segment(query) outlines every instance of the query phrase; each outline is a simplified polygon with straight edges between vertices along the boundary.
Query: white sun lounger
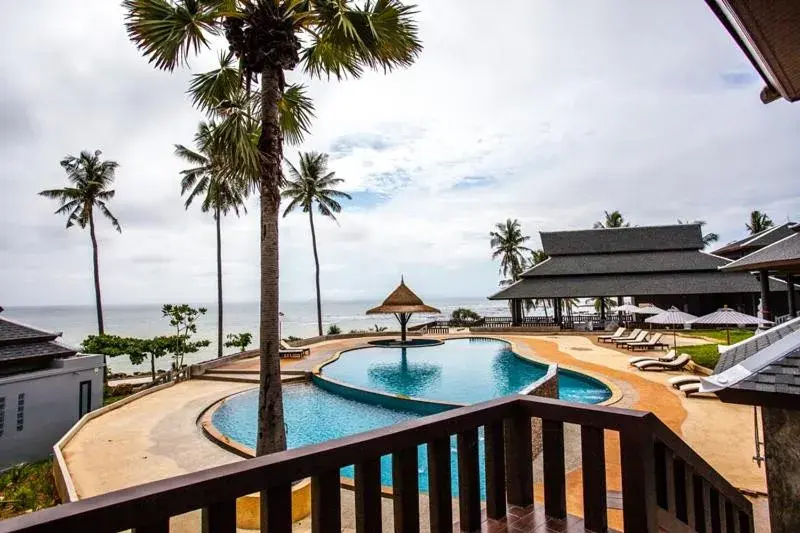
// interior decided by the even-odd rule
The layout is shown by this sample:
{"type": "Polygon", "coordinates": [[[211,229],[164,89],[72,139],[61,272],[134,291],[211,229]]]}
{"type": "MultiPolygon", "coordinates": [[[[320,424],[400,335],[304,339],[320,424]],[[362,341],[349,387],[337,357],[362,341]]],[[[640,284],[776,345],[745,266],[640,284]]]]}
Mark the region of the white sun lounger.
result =
{"type": "Polygon", "coordinates": [[[665,362],[654,360],[642,361],[633,365],[640,370],[653,370],[657,371],[668,370],[679,370],[686,366],[691,359],[688,355],[682,354],[672,362],[665,362]]]}
{"type": "Polygon", "coordinates": [[[606,335],[598,336],[598,340],[604,343],[613,341],[622,338],[626,330],[624,327],[619,327],[614,334],[610,335],[606,335]]]}
{"type": "Polygon", "coordinates": [[[633,365],[638,362],[650,360],[666,362],[672,361],[676,359],[679,355],[673,350],[671,350],[663,356],[658,358],[650,356],[640,356],[629,358],[629,364],[633,365]]]}
{"type": "Polygon", "coordinates": [[[635,336],[631,338],[619,339],[614,342],[616,347],[621,347],[633,342],[640,342],[644,340],[647,335],[647,331],[639,330],[635,336]]]}
{"type": "Polygon", "coordinates": [[[685,385],[692,384],[699,384],[701,380],[696,376],[678,376],[671,378],[667,381],[673,388],[678,389],[685,385]]]}

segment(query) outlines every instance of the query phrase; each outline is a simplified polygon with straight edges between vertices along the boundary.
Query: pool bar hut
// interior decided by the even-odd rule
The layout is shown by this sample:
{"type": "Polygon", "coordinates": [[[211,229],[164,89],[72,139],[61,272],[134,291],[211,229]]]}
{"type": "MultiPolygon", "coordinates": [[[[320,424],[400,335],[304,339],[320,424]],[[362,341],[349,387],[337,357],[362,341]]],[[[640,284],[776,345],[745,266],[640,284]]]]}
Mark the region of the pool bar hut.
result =
{"type": "MultiPolygon", "coordinates": [[[[605,297],[632,297],[636,303],[647,302],[664,309],[672,307],[699,316],[727,306],[748,314],[755,314],[762,285],[748,272],[724,272],[719,269],[733,262],[729,259],[704,252],[701,228],[695,224],[546,232],[540,233],[543,250],[549,257],[523,273],[519,281],[489,297],[493,300],[510,300],[512,309],[511,326],[516,327],[542,324],[542,316],[529,323],[521,316],[522,302],[528,299],[553,301],[554,317],[550,324],[568,329],[578,326],[579,319],[603,326],[608,318],[617,319],[605,306],[605,297]],[[590,298],[604,297],[599,314],[588,318],[563,316],[561,301],[568,298],[590,298]]],[[[766,276],[764,288],[777,305],[787,300],[776,296],[786,292],[786,282],[766,276]]]]}
{"type": "Polygon", "coordinates": [[[440,314],[440,310],[426,304],[410,289],[406,286],[402,277],[400,285],[386,298],[380,306],[367,310],[366,315],[381,314],[393,314],[400,324],[401,334],[401,344],[407,343],[407,326],[412,314],[417,313],[440,314]]]}

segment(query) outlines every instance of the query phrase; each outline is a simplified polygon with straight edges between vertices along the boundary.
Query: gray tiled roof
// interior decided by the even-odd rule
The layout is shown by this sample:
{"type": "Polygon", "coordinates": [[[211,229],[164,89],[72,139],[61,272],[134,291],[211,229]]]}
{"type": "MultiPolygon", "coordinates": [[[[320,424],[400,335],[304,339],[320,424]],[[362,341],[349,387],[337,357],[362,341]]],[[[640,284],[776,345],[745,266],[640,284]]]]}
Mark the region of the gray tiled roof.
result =
{"type": "Polygon", "coordinates": [[[57,338],[57,334],[39,330],[4,319],[0,317],[0,346],[8,344],[14,344],[44,340],[52,340],[57,338]]]}
{"type": "Polygon", "coordinates": [[[602,274],[621,274],[667,272],[704,271],[715,271],[721,266],[728,264],[728,260],[693,250],[681,250],[677,251],[649,252],[631,252],[607,254],[598,254],[555,256],[524,273],[521,277],[564,276],[602,274]]]}
{"type": "Polygon", "coordinates": [[[0,346],[0,361],[8,361],[21,359],[36,358],[45,356],[52,357],[69,357],[75,354],[75,350],[66,347],[53,342],[42,342],[29,344],[4,346],[0,346]]]}
{"type": "MultiPolygon", "coordinates": [[[[755,277],[747,273],[725,273],[717,271],[697,271],[693,272],[649,273],[625,275],[614,274],[602,275],[584,275],[537,277],[527,277],[489,297],[498,300],[521,298],[592,297],[600,295],[611,296],[617,295],[640,296],[727,293],[757,293],[761,289],[755,277]]],[[[770,280],[770,291],[786,291],[786,285],[770,280]]]]}
{"type": "Polygon", "coordinates": [[[52,341],[57,338],[59,334],[44,331],[0,317],[0,362],[6,362],[45,357],[69,357],[76,354],[75,350],[52,341]]]}
{"type": "Polygon", "coordinates": [[[794,320],[785,324],[774,327],[765,333],[754,337],[733,347],[722,355],[714,371],[715,376],[747,360],[780,340],[785,338],[794,345],[786,354],[771,362],[766,366],[727,388],[731,389],[769,393],[794,394],[800,395],[800,320],[794,320]],[[796,342],[792,341],[792,337],[796,337],[796,342]]]}
{"type": "Polygon", "coordinates": [[[723,255],[765,247],[778,241],[792,234],[792,230],[790,229],[793,224],[792,222],[788,222],[779,226],[775,226],[762,231],[754,235],[750,235],[740,240],[729,243],[713,251],[713,253],[719,255],[723,255]]]}
{"type": "Polygon", "coordinates": [[[703,248],[702,233],[699,225],[689,224],[685,225],[656,226],[568,231],[540,232],[543,250],[549,255],[598,254],[663,250],[699,250],[703,248]]]}
{"type": "Polygon", "coordinates": [[[762,266],[767,267],[771,264],[778,264],[789,261],[795,261],[800,262],[800,233],[792,232],[791,235],[766,247],[760,249],[725,266],[722,270],[735,271],[742,271],[756,270],[762,266]]]}

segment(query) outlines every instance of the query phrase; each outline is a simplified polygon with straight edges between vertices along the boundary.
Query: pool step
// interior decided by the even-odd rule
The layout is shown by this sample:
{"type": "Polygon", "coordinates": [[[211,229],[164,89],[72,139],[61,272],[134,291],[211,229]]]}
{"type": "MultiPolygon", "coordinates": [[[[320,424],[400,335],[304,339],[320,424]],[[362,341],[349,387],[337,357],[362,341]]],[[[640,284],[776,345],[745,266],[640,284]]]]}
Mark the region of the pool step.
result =
{"type": "MultiPolygon", "coordinates": [[[[225,372],[211,371],[196,377],[195,379],[214,381],[223,381],[237,383],[259,383],[259,374],[257,371],[244,373],[242,372],[225,372]]],[[[298,374],[294,373],[289,375],[283,373],[281,379],[282,383],[306,381],[308,379],[306,373],[298,374]]]]}

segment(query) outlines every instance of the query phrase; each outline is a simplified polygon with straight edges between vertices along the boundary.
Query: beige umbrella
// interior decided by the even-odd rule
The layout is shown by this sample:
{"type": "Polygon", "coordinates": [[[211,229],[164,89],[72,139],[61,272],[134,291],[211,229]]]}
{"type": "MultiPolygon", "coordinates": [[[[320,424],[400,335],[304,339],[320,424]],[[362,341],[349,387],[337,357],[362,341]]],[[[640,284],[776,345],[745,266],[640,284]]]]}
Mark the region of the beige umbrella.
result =
{"type": "MultiPolygon", "coordinates": [[[[668,310],[661,313],[645,319],[645,322],[653,324],[677,326],[689,323],[696,319],[697,317],[688,313],[683,312],[673,306],[668,310]]],[[[673,329],[673,348],[677,350],[676,330],[673,329]]]]}
{"type": "Polygon", "coordinates": [[[730,345],[730,326],[747,325],[759,325],[770,324],[773,322],[739,312],[727,307],[724,307],[714,312],[698,318],[691,323],[694,324],[719,325],[726,325],[727,344],[730,345]]]}
{"type": "Polygon", "coordinates": [[[406,343],[406,330],[408,321],[413,313],[434,313],[438,314],[442,311],[427,305],[412,291],[406,286],[401,276],[401,283],[384,301],[381,305],[366,311],[366,314],[392,314],[396,317],[400,324],[401,330],[401,342],[406,343]]]}

